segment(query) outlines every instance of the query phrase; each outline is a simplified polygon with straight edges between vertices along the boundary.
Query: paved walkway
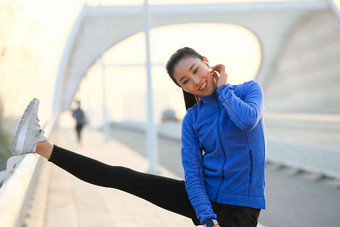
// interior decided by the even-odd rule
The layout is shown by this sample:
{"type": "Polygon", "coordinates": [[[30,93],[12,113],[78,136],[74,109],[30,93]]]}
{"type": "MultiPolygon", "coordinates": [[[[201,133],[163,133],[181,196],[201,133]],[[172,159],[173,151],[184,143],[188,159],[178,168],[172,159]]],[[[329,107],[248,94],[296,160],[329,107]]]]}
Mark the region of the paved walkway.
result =
{"type": "MultiPolygon", "coordinates": [[[[47,166],[50,172],[50,180],[49,182],[44,226],[49,227],[58,227],[62,226],[75,227],[107,226],[118,227],[128,226],[133,227],[172,226],[193,227],[192,221],[189,219],[165,210],[132,195],[114,189],[95,186],[82,181],[63,170],[53,164],[49,163],[47,166]]],[[[147,159],[125,146],[114,140],[104,143],[102,134],[94,131],[85,131],[82,145],[78,147],[73,130],[67,130],[61,130],[50,140],[53,142],[68,149],[93,158],[111,165],[120,165],[140,171],[147,171],[148,167],[147,159]]],[[[160,174],[171,177],[177,177],[166,170],[160,167],[160,174]]]]}

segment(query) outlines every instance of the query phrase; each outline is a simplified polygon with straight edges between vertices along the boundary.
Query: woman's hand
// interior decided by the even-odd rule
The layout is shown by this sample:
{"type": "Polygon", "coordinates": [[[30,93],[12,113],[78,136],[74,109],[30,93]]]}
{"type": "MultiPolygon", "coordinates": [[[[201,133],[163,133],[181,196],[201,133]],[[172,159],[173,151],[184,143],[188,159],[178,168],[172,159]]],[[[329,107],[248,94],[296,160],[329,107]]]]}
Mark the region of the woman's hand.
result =
{"type": "Polygon", "coordinates": [[[216,83],[216,89],[220,87],[221,85],[226,84],[228,79],[228,75],[225,71],[225,66],[223,64],[219,64],[214,66],[210,69],[212,69],[212,73],[215,79],[216,83]]]}
{"type": "Polygon", "coordinates": [[[217,224],[212,227],[221,227],[219,226],[221,225],[217,224]]]}

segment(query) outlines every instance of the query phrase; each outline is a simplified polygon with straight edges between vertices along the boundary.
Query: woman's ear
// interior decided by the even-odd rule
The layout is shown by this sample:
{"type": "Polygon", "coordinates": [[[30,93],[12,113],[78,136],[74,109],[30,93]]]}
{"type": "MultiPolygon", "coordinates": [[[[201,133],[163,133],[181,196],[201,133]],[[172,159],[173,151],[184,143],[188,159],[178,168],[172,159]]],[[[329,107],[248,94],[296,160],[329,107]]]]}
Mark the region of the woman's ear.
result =
{"type": "Polygon", "coordinates": [[[204,55],[203,58],[204,62],[208,65],[209,68],[211,68],[210,64],[208,60],[204,55]]]}

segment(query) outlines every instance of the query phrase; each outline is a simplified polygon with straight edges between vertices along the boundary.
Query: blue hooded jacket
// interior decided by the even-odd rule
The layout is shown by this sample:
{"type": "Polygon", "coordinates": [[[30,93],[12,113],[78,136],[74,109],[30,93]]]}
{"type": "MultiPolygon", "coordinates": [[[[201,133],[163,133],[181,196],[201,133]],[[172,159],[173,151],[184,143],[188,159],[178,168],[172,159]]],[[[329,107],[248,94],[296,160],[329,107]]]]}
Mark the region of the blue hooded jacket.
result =
{"type": "Polygon", "coordinates": [[[182,123],[182,163],[184,168],[186,191],[199,219],[203,225],[208,220],[217,218],[210,204],[210,200],[219,203],[265,209],[265,197],[264,193],[265,181],[265,166],[266,142],[263,118],[263,93],[260,84],[254,80],[238,85],[225,84],[215,90],[212,95],[202,97],[198,103],[187,111],[182,123]]]}

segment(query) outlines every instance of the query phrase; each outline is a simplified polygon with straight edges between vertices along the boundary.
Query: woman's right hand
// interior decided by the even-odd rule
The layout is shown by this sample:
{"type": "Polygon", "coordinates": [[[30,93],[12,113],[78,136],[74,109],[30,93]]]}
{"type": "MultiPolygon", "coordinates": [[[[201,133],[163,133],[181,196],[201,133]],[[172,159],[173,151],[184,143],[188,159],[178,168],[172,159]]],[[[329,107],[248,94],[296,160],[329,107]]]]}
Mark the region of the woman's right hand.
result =
{"type": "Polygon", "coordinates": [[[214,66],[210,69],[212,69],[212,73],[215,79],[216,83],[216,89],[220,87],[222,85],[227,83],[228,79],[228,75],[225,70],[225,66],[223,64],[219,64],[214,66]]]}

